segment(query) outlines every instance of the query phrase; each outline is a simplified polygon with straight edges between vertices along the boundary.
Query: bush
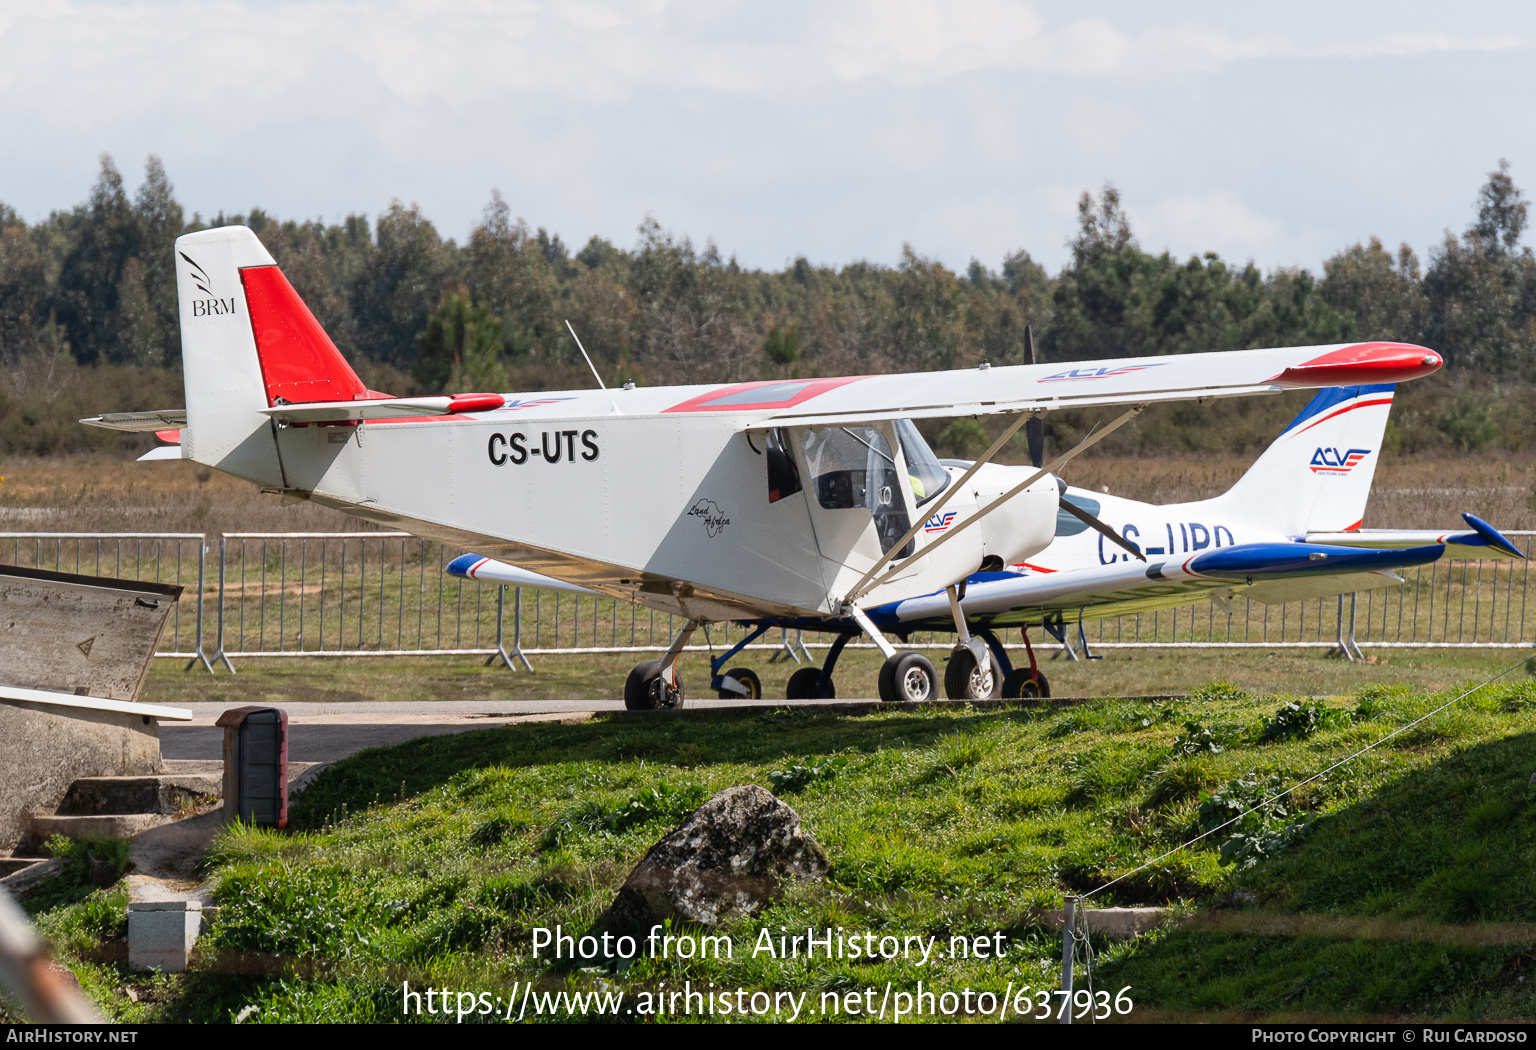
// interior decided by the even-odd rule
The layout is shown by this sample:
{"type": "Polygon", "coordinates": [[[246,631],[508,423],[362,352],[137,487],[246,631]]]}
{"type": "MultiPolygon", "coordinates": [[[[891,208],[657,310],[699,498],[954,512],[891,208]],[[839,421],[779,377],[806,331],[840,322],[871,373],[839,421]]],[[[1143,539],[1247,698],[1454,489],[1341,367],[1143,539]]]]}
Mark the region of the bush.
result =
{"type": "Polygon", "coordinates": [[[1270,718],[1265,722],[1260,735],[1260,740],[1267,743],[1307,737],[1321,730],[1334,727],[1348,720],[1344,712],[1334,710],[1317,701],[1288,701],[1270,718]]]}
{"type": "Polygon", "coordinates": [[[798,793],[817,781],[833,779],[847,767],[847,759],[831,759],[809,766],[797,763],[786,768],[773,770],[767,774],[772,790],[775,794],[798,793]]]}
{"type": "Polygon", "coordinates": [[[664,779],[657,784],[632,796],[615,806],[607,806],[595,800],[590,800],[564,813],[544,832],[539,841],[539,848],[545,850],[561,847],[575,839],[603,832],[621,834],[633,828],[663,820],[678,824],[709,798],[709,791],[697,784],[675,786],[664,779]]]}
{"type": "Polygon", "coordinates": [[[1216,680],[1207,684],[1188,696],[1188,701],[1205,703],[1214,702],[1239,702],[1251,699],[1251,695],[1232,683],[1222,680],[1216,680]]]}
{"type": "Polygon", "coordinates": [[[1219,754],[1223,751],[1220,740],[1212,729],[1196,721],[1185,722],[1185,732],[1176,738],[1173,744],[1175,755],[1188,756],[1204,753],[1219,754]]]}
{"type": "Polygon", "coordinates": [[[60,860],[61,875],[70,882],[100,886],[108,886],[118,881],[128,869],[131,857],[131,845],[129,841],[108,836],[90,836],[74,839],[61,835],[54,835],[47,841],[46,846],[51,855],[60,860]]]}
{"type": "Polygon", "coordinates": [[[1275,776],[1262,783],[1255,777],[1245,777],[1229,782],[1218,793],[1202,795],[1195,831],[1199,834],[1223,829],[1219,841],[1219,863],[1243,870],[1280,851],[1301,836],[1311,824],[1309,819],[1288,820],[1293,815],[1278,798],[1285,786],[1282,778],[1275,776]]]}

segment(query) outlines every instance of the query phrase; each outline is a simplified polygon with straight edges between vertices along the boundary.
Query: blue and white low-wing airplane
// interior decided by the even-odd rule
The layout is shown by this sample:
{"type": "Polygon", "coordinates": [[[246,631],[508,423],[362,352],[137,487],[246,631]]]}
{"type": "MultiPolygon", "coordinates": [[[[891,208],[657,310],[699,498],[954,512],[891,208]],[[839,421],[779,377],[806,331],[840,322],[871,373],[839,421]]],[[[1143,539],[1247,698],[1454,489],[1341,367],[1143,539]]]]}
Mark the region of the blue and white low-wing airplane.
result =
{"type": "MultiPolygon", "coordinates": [[[[1522,552],[1490,525],[1467,513],[1468,529],[1454,531],[1360,529],[1395,389],[1390,384],[1323,389],[1231,489],[1214,499],[1160,506],[1064,486],[1052,544],[1026,562],[968,576],[958,600],[968,632],[986,642],[997,667],[990,675],[963,661],[944,678],[951,698],[1050,695],[1036,664],[1014,670],[995,632],[1001,628],[1042,626],[1062,639],[1067,618],[1082,622],[1214,600],[1225,604],[1238,596],[1274,604],[1401,583],[1395,572],[1441,558],[1519,558],[1522,552]]],[[[941,591],[869,608],[866,615],[880,631],[902,637],[914,631],[953,631],[956,624],[948,592],[941,591]]],[[[746,642],[777,626],[837,632],[844,643],[864,630],[847,617],[835,621],[781,618],[752,621],[762,630],[714,660],[715,687],[722,696],[760,696],[761,686],[750,670],[721,671],[746,642]]],[[[491,559],[466,554],[446,569],[455,576],[523,586],[590,592],[491,559]]],[[[803,669],[790,679],[790,699],[835,693],[831,673],[842,646],[835,644],[825,667],[803,669]]],[[[924,528],[942,533],[954,517],[945,511],[926,519],[924,528]]],[[[945,468],[957,477],[969,464],[950,461],[945,468]]]]}
{"type": "Polygon", "coordinates": [[[676,660],[695,627],[722,620],[852,621],[886,654],[879,694],[889,700],[928,698],[938,692],[937,670],[920,652],[898,651],[872,617],[900,626],[931,615],[902,616],[902,604],[944,591],[960,642],[946,674],[984,684],[1000,676],[986,643],[970,636],[957,592],[972,574],[1027,562],[1052,544],[1062,492],[1057,470],[1151,403],[1407,381],[1436,371],[1443,360],[1427,348],[1389,341],[1215,352],[1183,356],[697,386],[553,391],[532,394],[463,393],[401,398],[367,389],[251,230],[237,225],[178,237],[175,250],[186,410],[110,413],[83,422],[132,432],[180,429],[180,457],[244,478],[288,499],[306,500],[510,563],[613,597],[686,618],[663,659],[639,665],[626,686],[627,704],[668,708],[682,701],[676,660]],[[1114,407],[1120,413],[1074,448],[1036,469],[1005,468],[990,461],[1029,419],[1066,407],[1114,407]],[[939,465],[911,419],[1007,415],[1014,419],[978,461],[963,470],[939,465]]]}

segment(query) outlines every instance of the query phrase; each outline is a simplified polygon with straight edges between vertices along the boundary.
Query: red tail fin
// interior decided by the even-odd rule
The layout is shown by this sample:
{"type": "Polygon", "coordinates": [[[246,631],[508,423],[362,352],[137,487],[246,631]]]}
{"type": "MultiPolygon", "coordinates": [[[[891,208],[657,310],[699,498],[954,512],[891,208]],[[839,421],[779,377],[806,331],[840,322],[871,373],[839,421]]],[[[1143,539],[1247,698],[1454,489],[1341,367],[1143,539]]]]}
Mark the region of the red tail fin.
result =
{"type": "Polygon", "coordinates": [[[269,407],[274,406],[279,398],[289,402],[353,401],[370,393],[277,266],[265,266],[240,269],[269,407]]]}

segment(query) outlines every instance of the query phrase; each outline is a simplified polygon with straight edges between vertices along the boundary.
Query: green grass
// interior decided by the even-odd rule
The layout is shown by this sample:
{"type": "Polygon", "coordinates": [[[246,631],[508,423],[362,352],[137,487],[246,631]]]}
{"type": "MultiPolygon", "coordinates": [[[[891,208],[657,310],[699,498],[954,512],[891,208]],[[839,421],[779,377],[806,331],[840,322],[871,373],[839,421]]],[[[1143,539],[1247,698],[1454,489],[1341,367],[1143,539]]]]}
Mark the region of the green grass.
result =
{"type": "MultiPolygon", "coordinates": [[[[527,724],[416,741],[355,756],[329,769],[295,802],[290,832],[236,829],[220,837],[207,861],[220,879],[218,918],[189,974],[161,979],[133,1004],[118,989],[138,982],[85,943],[113,932],[91,899],[54,903],[40,918],[108,1011],[128,1020],[398,1021],[402,984],[508,995],[532,981],[543,991],[623,991],[627,1001],[685,984],[823,996],[891,985],[896,992],[1054,988],[1061,942],[1042,927],[1040,912],[1134,869],[1280,785],[1290,785],[1449,699],[1445,694],[1375,688],[1302,709],[1218,683],[1181,702],[1097,701],[1061,708],[885,710],[859,717],[805,709],[527,724]],[[776,788],[826,849],[833,869],[824,882],[795,888],[756,918],[727,929],[737,950],[733,960],[642,958],[631,965],[561,965],[530,955],[534,928],[595,929],[623,879],[648,848],[709,793],[747,782],[776,788]],[[908,962],[753,958],[758,937],[809,926],[880,936],[1009,937],[1006,958],[908,962]]],[[[1527,983],[1534,928],[1489,933],[1486,923],[1536,923],[1536,747],[1536,684],[1527,680],[1486,690],[1239,824],[1120,880],[1096,904],[1177,904],[1228,924],[1173,927],[1129,945],[1097,945],[1095,988],[1131,987],[1136,1019],[1313,1016],[1531,1017],[1536,1011],[1527,983]],[[1250,931],[1241,925],[1281,916],[1315,923],[1295,936],[1250,931]]]]}

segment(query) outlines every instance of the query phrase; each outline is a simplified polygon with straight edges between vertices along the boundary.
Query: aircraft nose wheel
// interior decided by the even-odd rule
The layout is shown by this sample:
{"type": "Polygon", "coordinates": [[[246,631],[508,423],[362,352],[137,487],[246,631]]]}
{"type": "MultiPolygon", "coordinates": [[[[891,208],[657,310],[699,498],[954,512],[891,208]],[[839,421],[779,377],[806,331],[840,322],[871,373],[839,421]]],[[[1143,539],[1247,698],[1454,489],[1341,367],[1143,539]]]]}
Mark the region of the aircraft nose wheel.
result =
{"type": "Polygon", "coordinates": [[[878,684],[880,699],[885,702],[922,702],[934,699],[937,692],[938,677],[933,663],[920,653],[908,651],[897,653],[885,661],[880,670],[878,684]]]}
{"type": "Polygon", "coordinates": [[[1010,673],[1003,682],[1002,696],[1007,699],[1041,699],[1050,697],[1050,687],[1045,675],[1037,672],[1032,678],[1029,668],[1019,668],[1010,673]]]}
{"type": "Polygon", "coordinates": [[[950,700],[989,700],[997,697],[1002,684],[994,661],[989,660],[985,672],[979,667],[975,655],[968,647],[958,646],[952,652],[945,671],[945,693],[950,700]]]}
{"type": "Polygon", "coordinates": [[[661,677],[662,661],[646,661],[636,666],[627,677],[624,689],[624,702],[627,710],[661,710],[681,708],[686,701],[680,680],[675,686],[668,686],[661,677]]]}

